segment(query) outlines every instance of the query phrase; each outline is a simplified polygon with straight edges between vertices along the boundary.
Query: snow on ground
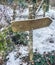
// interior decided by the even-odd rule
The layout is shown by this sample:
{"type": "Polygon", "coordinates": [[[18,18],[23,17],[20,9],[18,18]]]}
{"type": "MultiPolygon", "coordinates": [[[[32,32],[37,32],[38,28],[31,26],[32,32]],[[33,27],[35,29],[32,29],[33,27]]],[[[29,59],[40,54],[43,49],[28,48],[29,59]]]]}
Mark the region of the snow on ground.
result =
{"type": "MultiPolygon", "coordinates": [[[[16,49],[16,51],[14,50],[14,51],[12,51],[11,53],[9,53],[9,55],[6,57],[10,59],[8,60],[6,65],[20,65],[20,64],[27,65],[27,62],[26,63],[22,62],[22,60],[20,58],[27,56],[28,53],[27,51],[28,51],[28,47],[26,46],[21,45],[19,48],[19,50],[18,49],[16,49]],[[20,56],[18,56],[18,58],[16,58],[16,56],[18,53],[21,53],[21,55],[20,56]]],[[[17,48],[17,47],[16,48],[17,48]]]]}
{"type": "Polygon", "coordinates": [[[44,51],[52,51],[52,50],[55,50],[55,31],[48,27],[39,30],[39,29],[38,30],[35,30],[33,31],[33,48],[34,48],[34,51],[37,48],[37,49],[40,53],[43,53],[44,51]],[[54,41],[54,43],[50,43],[50,40],[48,39],[53,38],[54,41]],[[50,35],[53,35],[53,36],[50,35]],[[53,37],[54,36],[54,37],[53,37]]]}
{"type": "Polygon", "coordinates": [[[22,51],[22,56],[29,56],[27,55],[28,53],[28,47],[26,46],[22,46],[24,45],[20,46],[20,48],[19,52],[21,53],[22,51]]]}
{"type": "Polygon", "coordinates": [[[9,20],[12,19],[13,11],[11,8],[5,5],[0,5],[0,24],[2,24],[4,26],[8,26],[8,22],[5,20],[9,20]]]}
{"type": "Polygon", "coordinates": [[[16,54],[13,50],[9,55],[9,60],[7,61],[7,65],[20,65],[21,60],[18,58],[19,59],[15,60],[15,55],[16,54]]]}
{"type": "MultiPolygon", "coordinates": [[[[53,18],[51,19],[55,19],[55,13],[54,15],[55,11],[55,10],[51,9],[49,9],[48,13],[47,11],[45,15],[48,17],[53,18]]],[[[38,16],[42,17],[40,16],[44,17],[42,16],[43,14],[43,10],[42,9],[37,13],[36,11],[37,15],[36,13],[36,18],[38,18],[38,16]]]]}

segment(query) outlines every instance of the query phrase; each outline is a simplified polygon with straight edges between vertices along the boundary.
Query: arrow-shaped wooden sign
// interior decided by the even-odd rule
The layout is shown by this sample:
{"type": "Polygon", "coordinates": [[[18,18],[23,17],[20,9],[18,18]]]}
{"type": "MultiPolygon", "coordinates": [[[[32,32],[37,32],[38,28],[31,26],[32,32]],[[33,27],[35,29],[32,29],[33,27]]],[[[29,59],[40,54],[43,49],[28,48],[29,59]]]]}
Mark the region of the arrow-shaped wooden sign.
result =
{"type": "Polygon", "coordinates": [[[40,28],[44,27],[49,26],[52,21],[51,19],[47,17],[47,18],[34,19],[25,20],[19,21],[12,21],[11,27],[12,25],[12,30],[15,32],[20,31],[20,32],[24,31],[28,31],[40,28]]]}

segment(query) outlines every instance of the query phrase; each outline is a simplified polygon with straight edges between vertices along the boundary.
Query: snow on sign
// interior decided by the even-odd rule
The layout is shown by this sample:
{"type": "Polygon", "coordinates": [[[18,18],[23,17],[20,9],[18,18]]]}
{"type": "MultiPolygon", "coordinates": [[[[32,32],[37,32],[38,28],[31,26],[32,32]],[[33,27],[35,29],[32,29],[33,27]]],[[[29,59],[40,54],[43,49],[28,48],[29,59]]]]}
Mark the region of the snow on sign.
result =
{"type": "Polygon", "coordinates": [[[25,20],[19,21],[13,21],[11,25],[12,26],[12,30],[15,32],[20,31],[20,32],[24,31],[28,31],[40,28],[44,27],[49,26],[52,21],[51,19],[47,17],[47,18],[34,19],[25,20]]]}

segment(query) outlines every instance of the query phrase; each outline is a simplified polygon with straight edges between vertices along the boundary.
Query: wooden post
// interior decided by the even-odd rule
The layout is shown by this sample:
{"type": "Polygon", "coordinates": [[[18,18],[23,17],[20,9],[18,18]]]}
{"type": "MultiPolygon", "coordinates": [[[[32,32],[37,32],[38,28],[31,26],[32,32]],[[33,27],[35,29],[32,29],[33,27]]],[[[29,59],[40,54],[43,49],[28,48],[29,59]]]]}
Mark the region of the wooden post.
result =
{"type": "Polygon", "coordinates": [[[31,63],[33,60],[33,30],[32,30],[30,31],[29,32],[29,44],[28,42],[29,48],[29,59],[31,63]]]}
{"type": "MultiPolygon", "coordinates": [[[[32,64],[33,60],[33,30],[32,28],[29,32],[29,55],[30,61],[32,64]]],[[[33,10],[34,8],[34,4],[30,4],[32,5],[29,5],[29,19],[34,19],[35,17],[35,11],[33,10]]]]}

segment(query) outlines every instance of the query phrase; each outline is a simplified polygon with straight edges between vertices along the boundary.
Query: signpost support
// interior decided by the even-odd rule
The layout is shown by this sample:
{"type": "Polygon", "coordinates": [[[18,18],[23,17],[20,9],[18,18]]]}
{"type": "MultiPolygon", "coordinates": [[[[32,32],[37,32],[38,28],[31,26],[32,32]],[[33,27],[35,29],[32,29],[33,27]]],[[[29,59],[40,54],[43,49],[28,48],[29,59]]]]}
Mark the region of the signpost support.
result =
{"type": "Polygon", "coordinates": [[[33,30],[32,30],[30,31],[29,32],[29,44],[28,42],[29,46],[29,59],[31,63],[33,60],[33,30]]]}
{"type": "MultiPolygon", "coordinates": [[[[29,57],[31,64],[33,61],[33,30],[32,28],[29,32],[29,44],[28,42],[29,46],[29,57]]],[[[35,19],[35,10],[34,12],[35,8],[34,10],[34,3],[33,5],[29,5],[29,19],[35,19]]]]}

